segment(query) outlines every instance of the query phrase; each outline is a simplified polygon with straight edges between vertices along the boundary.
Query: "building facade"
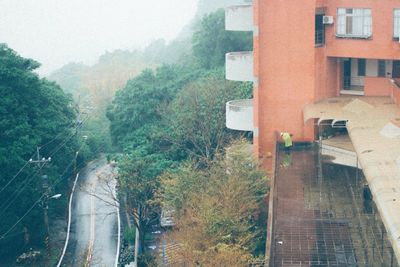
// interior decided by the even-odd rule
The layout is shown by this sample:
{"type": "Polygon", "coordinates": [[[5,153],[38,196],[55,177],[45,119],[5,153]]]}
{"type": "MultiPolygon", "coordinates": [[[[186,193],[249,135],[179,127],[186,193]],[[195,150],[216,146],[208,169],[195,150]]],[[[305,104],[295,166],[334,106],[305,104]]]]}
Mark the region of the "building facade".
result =
{"type": "Polygon", "coordinates": [[[306,1],[274,0],[255,0],[252,5],[235,6],[226,9],[226,29],[236,31],[253,31],[254,39],[254,51],[233,51],[226,55],[226,77],[230,80],[254,82],[253,100],[236,100],[227,103],[227,125],[230,129],[253,131],[255,153],[260,157],[273,150],[275,132],[286,131],[292,133],[295,141],[313,141],[317,135],[314,120],[304,123],[302,111],[306,105],[328,97],[345,95],[390,96],[396,101],[400,99],[393,85],[393,78],[400,78],[400,2],[396,0],[310,0],[306,1]]]}
{"type": "Polygon", "coordinates": [[[261,158],[270,155],[274,150],[277,133],[283,131],[292,133],[295,142],[308,142],[317,139],[318,124],[321,120],[342,121],[346,127],[357,156],[357,164],[361,166],[376,205],[382,218],[396,258],[400,261],[400,155],[400,0],[307,0],[302,1],[284,0],[254,0],[252,5],[233,6],[226,9],[226,30],[253,32],[253,51],[234,51],[226,54],[226,78],[230,80],[254,82],[253,99],[236,99],[226,103],[226,125],[232,130],[253,131],[253,150],[255,155],[261,158]]]}

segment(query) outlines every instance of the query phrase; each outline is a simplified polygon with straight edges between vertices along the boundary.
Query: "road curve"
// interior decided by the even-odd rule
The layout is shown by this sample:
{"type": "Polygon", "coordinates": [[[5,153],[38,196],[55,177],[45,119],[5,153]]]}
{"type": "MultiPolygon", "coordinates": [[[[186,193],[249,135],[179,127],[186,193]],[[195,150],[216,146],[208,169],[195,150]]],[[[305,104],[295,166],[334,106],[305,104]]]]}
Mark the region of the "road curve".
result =
{"type": "Polygon", "coordinates": [[[80,174],[80,180],[73,198],[73,204],[71,234],[66,256],[62,266],[76,266],[111,267],[115,265],[118,243],[118,213],[114,198],[115,194],[115,179],[113,176],[113,168],[102,159],[90,163],[80,174]]]}

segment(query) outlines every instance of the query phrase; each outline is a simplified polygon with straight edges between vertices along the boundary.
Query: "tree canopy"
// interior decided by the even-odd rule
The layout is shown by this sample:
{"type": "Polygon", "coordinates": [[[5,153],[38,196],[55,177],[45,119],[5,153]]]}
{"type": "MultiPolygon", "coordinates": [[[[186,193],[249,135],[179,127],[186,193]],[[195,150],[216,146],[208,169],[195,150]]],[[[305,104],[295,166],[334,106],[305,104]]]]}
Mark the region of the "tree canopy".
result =
{"type": "Polygon", "coordinates": [[[189,263],[197,262],[201,266],[225,266],[225,262],[232,262],[231,266],[244,266],[255,256],[263,252],[265,239],[265,217],[262,212],[264,208],[264,198],[268,190],[263,172],[257,169],[257,165],[248,150],[248,145],[243,141],[236,141],[227,151],[225,156],[218,156],[207,168],[199,169],[191,165],[184,165],[175,171],[164,173],[161,179],[163,186],[164,205],[175,210],[176,229],[170,233],[170,238],[179,245],[178,253],[183,261],[189,263]]]}
{"type": "Polygon", "coordinates": [[[206,69],[210,69],[222,66],[224,66],[225,60],[225,55],[227,52],[242,51],[252,51],[252,34],[249,32],[241,32],[225,31],[225,25],[224,10],[221,9],[216,12],[205,15],[201,21],[199,28],[193,35],[193,54],[198,63],[206,69]]]}
{"type": "MultiPolygon", "coordinates": [[[[230,51],[251,49],[251,34],[243,34],[227,33],[224,28],[223,11],[204,16],[193,38],[193,50],[194,62],[187,61],[180,65],[164,65],[153,70],[147,69],[135,78],[131,79],[123,89],[117,92],[114,100],[107,110],[112,140],[122,153],[118,160],[119,174],[118,179],[120,198],[127,200],[127,208],[135,218],[135,223],[139,228],[139,236],[142,240],[160,213],[160,200],[169,198],[178,211],[186,214],[182,219],[192,225],[191,216],[185,216],[192,212],[195,220],[215,221],[212,226],[207,224],[207,232],[202,232],[202,228],[195,228],[197,234],[219,239],[212,245],[224,254],[213,255],[222,259],[231,257],[239,262],[246,261],[256,253],[256,246],[250,246],[250,239],[259,237],[256,224],[252,220],[258,215],[256,211],[262,197],[255,202],[245,202],[250,204],[237,213],[227,207],[236,196],[240,199],[254,196],[262,193],[248,190],[252,185],[266,189],[262,175],[251,176],[257,171],[244,167],[244,173],[231,176],[227,175],[223,160],[219,160],[227,145],[244,134],[227,129],[225,125],[226,102],[233,99],[252,98],[252,83],[245,83],[226,81],[223,67],[225,52],[230,51]],[[233,186],[237,195],[221,196],[226,186],[233,186]],[[225,208],[210,210],[222,197],[226,197],[225,208]],[[179,179],[163,179],[165,172],[177,175],[179,179]],[[161,189],[161,184],[167,180],[174,185],[161,189]],[[228,234],[232,236],[232,242],[221,242],[228,234]],[[205,202],[202,198],[195,199],[195,192],[210,200],[205,202]],[[199,206],[191,207],[186,204],[188,199],[190,203],[198,202],[199,206]],[[222,211],[226,216],[218,216],[222,211]],[[223,233],[225,223],[227,227],[223,233]]],[[[159,42],[152,47],[157,52],[165,43],[159,42]]],[[[244,166],[236,166],[235,170],[244,166]]]]}
{"type": "Polygon", "coordinates": [[[67,176],[62,176],[65,169],[74,157],[79,144],[76,135],[76,111],[72,108],[72,98],[64,93],[60,87],[54,83],[38,77],[34,70],[40,66],[36,61],[22,57],[4,44],[0,44],[0,91],[2,95],[0,99],[0,169],[0,217],[1,221],[0,230],[0,258],[20,252],[25,246],[42,245],[42,237],[43,225],[41,213],[41,209],[38,204],[24,218],[23,216],[43,194],[42,183],[38,169],[32,164],[27,164],[30,158],[36,159],[36,148],[40,147],[40,157],[52,157],[51,161],[42,168],[42,174],[48,175],[51,193],[57,190],[66,190],[67,176]],[[12,227],[20,218],[24,219],[12,229],[12,227]]]}

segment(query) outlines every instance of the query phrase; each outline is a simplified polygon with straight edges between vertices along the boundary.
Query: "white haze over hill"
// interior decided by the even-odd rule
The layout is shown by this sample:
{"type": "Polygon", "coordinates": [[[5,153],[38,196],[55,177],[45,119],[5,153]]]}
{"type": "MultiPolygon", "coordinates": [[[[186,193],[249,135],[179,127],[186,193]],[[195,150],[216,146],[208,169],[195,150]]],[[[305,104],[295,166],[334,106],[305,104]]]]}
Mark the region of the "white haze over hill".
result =
{"type": "Polygon", "coordinates": [[[129,49],[142,48],[149,44],[153,39],[163,38],[168,41],[174,39],[185,25],[194,17],[198,0],[58,0],[0,0],[0,43],[7,43],[9,47],[15,50],[24,57],[32,58],[43,64],[38,73],[45,75],[71,61],[93,64],[101,54],[107,51],[112,51],[116,49],[129,49]]]}

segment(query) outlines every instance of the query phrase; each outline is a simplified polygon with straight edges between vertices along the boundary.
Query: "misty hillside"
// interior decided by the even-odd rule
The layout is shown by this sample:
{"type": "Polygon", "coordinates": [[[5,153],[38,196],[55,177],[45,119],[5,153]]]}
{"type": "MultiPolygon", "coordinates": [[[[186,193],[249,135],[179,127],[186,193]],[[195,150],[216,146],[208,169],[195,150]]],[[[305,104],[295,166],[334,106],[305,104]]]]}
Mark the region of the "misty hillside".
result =
{"type": "Polygon", "coordinates": [[[247,4],[252,3],[252,0],[220,0],[216,1],[210,0],[199,0],[198,7],[196,15],[196,17],[201,17],[206,14],[214,11],[220,8],[224,8],[228,6],[234,5],[247,4]]]}
{"type": "Polygon", "coordinates": [[[135,51],[118,50],[106,53],[100,57],[98,63],[90,67],[79,63],[69,63],[51,74],[48,78],[57,82],[66,91],[72,94],[76,100],[80,96],[84,101],[96,106],[103,106],[113,98],[115,91],[123,87],[126,83],[126,81],[138,75],[143,69],[155,66],[155,64],[148,60],[145,60],[141,52],[135,51]]]}
{"type": "Polygon", "coordinates": [[[99,58],[99,60],[94,66],[87,66],[80,63],[69,63],[49,75],[48,79],[56,81],[66,92],[71,93],[76,100],[80,97],[81,101],[88,102],[88,104],[98,107],[103,107],[111,101],[116,91],[124,87],[127,81],[137,75],[146,68],[153,68],[164,63],[168,64],[181,63],[185,60],[190,60],[192,52],[192,36],[198,27],[198,23],[205,14],[212,12],[230,5],[241,4],[252,2],[251,0],[199,0],[198,7],[196,14],[192,21],[184,27],[176,39],[168,43],[162,39],[155,40],[142,51],[135,50],[131,51],[125,50],[116,50],[112,52],[107,52],[99,58]]]}

